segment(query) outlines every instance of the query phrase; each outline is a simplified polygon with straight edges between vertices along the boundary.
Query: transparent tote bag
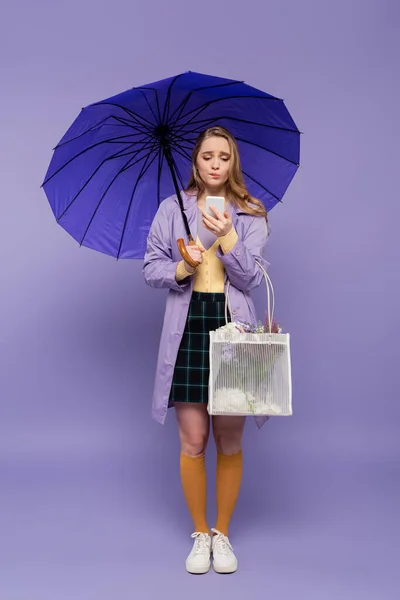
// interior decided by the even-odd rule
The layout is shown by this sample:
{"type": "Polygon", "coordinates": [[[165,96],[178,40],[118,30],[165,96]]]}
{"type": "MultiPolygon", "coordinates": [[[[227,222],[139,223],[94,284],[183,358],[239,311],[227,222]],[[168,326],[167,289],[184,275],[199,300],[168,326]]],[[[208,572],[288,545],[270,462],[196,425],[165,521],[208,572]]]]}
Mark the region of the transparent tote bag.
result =
{"type": "MultiPolygon", "coordinates": [[[[241,415],[292,416],[292,393],[290,339],[289,333],[273,333],[272,329],[275,301],[272,283],[267,273],[260,263],[256,261],[263,273],[266,285],[268,310],[266,321],[266,333],[253,333],[241,332],[232,324],[210,332],[209,358],[210,364],[208,413],[212,415],[241,415]]],[[[229,286],[228,282],[225,304],[225,320],[228,325],[229,286]]]]}

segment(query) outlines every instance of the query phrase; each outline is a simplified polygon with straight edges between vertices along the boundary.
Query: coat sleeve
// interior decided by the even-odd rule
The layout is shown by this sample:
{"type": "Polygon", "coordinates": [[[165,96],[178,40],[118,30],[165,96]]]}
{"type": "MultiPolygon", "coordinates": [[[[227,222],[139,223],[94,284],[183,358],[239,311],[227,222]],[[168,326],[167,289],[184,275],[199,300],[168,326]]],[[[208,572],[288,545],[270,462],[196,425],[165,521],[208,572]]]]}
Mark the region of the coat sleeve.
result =
{"type": "Polygon", "coordinates": [[[220,247],[218,247],[217,256],[224,264],[228,278],[233,286],[242,291],[247,292],[256,287],[263,281],[263,273],[255,261],[257,259],[266,271],[269,265],[265,257],[266,248],[268,237],[268,226],[265,218],[255,216],[252,217],[243,239],[238,239],[229,252],[224,253],[220,247]]]}
{"type": "Polygon", "coordinates": [[[155,288],[166,288],[174,290],[178,292],[183,292],[190,283],[190,276],[178,282],[175,277],[178,264],[182,261],[176,261],[172,260],[171,241],[169,233],[170,230],[164,203],[161,203],[152,223],[148,236],[142,271],[145,280],[148,285],[155,288]]]}

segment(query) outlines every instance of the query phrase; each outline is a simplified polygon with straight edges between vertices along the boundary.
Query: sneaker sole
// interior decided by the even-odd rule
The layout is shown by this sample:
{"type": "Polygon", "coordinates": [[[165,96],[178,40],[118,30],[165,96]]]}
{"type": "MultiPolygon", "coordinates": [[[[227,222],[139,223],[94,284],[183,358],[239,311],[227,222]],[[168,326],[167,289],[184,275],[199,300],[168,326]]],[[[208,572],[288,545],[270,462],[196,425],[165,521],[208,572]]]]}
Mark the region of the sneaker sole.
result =
{"type": "Polygon", "coordinates": [[[209,572],[211,567],[211,561],[210,564],[206,567],[198,567],[188,568],[187,564],[186,566],[186,571],[191,574],[205,574],[209,572]]]}
{"type": "Polygon", "coordinates": [[[237,563],[234,567],[217,567],[217,566],[213,564],[213,569],[216,573],[221,574],[231,574],[237,571],[238,565],[237,563]]]}

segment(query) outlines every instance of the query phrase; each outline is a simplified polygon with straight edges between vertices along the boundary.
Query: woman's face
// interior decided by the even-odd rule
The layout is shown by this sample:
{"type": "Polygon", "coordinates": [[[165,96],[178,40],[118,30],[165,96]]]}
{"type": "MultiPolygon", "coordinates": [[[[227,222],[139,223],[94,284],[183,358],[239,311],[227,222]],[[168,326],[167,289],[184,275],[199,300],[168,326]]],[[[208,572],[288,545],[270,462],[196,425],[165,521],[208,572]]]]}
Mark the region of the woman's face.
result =
{"type": "Polygon", "coordinates": [[[197,157],[196,165],[199,174],[205,185],[206,189],[211,191],[220,189],[224,187],[228,179],[230,164],[232,158],[228,141],[222,137],[211,137],[203,141],[197,157]]]}

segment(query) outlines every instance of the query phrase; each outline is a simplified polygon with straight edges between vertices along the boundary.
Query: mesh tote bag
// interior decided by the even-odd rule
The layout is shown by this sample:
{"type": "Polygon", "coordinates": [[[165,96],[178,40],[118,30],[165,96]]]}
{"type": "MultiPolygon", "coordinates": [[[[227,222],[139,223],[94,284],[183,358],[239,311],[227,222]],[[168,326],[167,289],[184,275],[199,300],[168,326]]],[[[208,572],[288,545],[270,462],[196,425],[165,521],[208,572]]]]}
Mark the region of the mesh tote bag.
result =
{"type": "Polygon", "coordinates": [[[266,285],[268,310],[263,333],[241,332],[244,324],[228,322],[229,286],[228,282],[225,305],[225,317],[226,325],[210,333],[209,353],[210,357],[209,392],[208,410],[210,415],[241,415],[288,416],[292,415],[292,390],[290,344],[290,335],[286,333],[273,333],[272,329],[275,301],[272,283],[267,273],[260,263],[256,261],[263,273],[266,285]]]}

